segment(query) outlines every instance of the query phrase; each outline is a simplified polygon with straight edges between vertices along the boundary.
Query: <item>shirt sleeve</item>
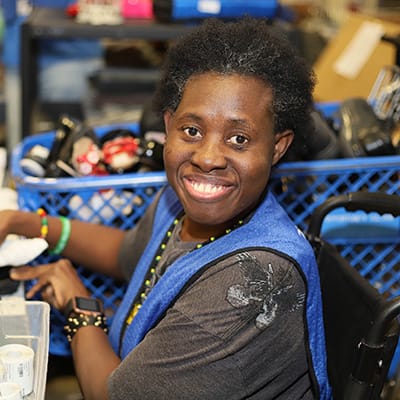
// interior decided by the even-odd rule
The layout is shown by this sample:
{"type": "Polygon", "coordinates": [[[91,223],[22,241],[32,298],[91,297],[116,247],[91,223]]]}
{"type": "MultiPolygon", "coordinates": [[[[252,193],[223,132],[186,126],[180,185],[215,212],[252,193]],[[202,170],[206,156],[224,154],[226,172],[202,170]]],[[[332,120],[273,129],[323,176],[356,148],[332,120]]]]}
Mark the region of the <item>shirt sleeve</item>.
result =
{"type": "Polygon", "coordinates": [[[123,361],[110,378],[109,385],[110,399],[175,399],[240,399],[247,398],[312,399],[306,352],[304,314],[305,286],[301,275],[290,261],[267,251],[252,251],[232,256],[208,269],[190,285],[167,312],[163,319],[147,334],[143,340],[123,361]]]}

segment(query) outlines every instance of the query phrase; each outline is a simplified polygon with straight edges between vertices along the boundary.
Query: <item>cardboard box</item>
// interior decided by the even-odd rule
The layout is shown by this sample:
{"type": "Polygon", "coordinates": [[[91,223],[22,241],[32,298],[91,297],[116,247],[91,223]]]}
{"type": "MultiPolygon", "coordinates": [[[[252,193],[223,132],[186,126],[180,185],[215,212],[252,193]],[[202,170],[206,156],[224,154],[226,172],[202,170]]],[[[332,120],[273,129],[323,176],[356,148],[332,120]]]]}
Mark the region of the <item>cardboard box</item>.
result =
{"type": "MultiPolygon", "coordinates": [[[[335,64],[345,51],[347,47],[367,21],[382,26],[384,34],[392,36],[400,34],[400,24],[398,24],[366,15],[353,13],[355,14],[350,14],[346,22],[342,25],[337,34],[328,44],[321,53],[314,64],[314,68],[318,81],[314,92],[315,100],[319,102],[332,101],[342,101],[349,98],[356,97],[360,97],[367,98],[380,70],[383,66],[395,64],[396,49],[392,44],[382,41],[379,42],[373,50],[366,62],[354,78],[349,78],[338,73],[335,64]]],[[[354,52],[354,57],[358,56],[357,52],[354,52]]]]}

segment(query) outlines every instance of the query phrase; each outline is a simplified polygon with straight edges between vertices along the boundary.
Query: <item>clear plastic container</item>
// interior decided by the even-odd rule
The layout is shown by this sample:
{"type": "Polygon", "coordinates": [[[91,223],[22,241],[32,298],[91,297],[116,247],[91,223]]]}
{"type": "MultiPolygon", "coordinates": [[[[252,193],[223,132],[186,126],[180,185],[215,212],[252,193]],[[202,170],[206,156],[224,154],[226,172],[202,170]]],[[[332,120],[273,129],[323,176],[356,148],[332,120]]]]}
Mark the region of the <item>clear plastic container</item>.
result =
{"type": "Polygon", "coordinates": [[[49,343],[49,322],[50,308],[47,303],[40,301],[27,301],[19,297],[8,297],[0,300],[0,346],[15,344],[22,345],[30,347],[34,351],[33,366],[33,391],[29,394],[24,396],[24,400],[44,400],[45,396],[47,372],[49,343]]]}

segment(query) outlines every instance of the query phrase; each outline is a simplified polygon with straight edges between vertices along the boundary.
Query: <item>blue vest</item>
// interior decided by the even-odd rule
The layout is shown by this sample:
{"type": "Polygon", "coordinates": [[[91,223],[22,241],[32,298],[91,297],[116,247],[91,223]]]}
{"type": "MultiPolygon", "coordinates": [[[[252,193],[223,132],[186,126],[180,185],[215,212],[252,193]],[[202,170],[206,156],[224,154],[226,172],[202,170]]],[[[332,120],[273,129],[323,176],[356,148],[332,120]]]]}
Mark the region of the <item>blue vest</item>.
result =
{"type": "Polygon", "coordinates": [[[278,203],[272,193],[268,194],[255,212],[250,221],[215,241],[180,258],[170,265],[148,296],[132,322],[125,331],[121,349],[119,349],[120,335],[133,300],[140,289],[145,276],[167,230],[181,209],[181,205],[172,189],[168,186],[161,196],[156,210],[152,236],[138,263],[123,300],[114,317],[110,332],[110,341],[115,351],[121,354],[122,358],[126,357],[160,318],[194,274],[209,265],[234,253],[257,248],[272,249],[294,260],[301,268],[301,272],[305,280],[307,289],[306,310],[309,348],[315,374],[319,387],[321,400],[327,400],[332,397],[327,375],[326,356],[321,297],[318,272],[313,251],[308,242],[278,203]]]}

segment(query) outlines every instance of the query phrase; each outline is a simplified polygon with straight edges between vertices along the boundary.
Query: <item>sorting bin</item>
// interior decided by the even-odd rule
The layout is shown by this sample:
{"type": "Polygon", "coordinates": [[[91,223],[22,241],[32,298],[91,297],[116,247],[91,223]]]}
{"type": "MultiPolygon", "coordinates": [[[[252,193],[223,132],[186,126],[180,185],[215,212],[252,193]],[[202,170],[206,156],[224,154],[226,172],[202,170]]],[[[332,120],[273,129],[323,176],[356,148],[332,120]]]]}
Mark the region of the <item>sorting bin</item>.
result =
{"type": "MultiPolygon", "coordinates": [[[[5,346],[22,346],[33,350],[33,360],[28,359],[31,357],[19,357],[19,351],[18,347],[16,348],[16,352],[11,355],[12,359],[9,368],[13,369],[18,367],[16,379],[20,380],[20,382],[15,381],[14,383],[26,382],[31,376],[31,380],[33,391],[24,396],[24,400],[44,400],[46,387],[48,357],[49,345],[49,320],[50,308],[47,303],[40,301],[26,301],[20,297],[6,297],[0,300],[0,350],[5,346]],[[27,369],[27,365],[32,361],[33,370],[33,376],[27,369]],[[23,365],[24,368],[19,367],[23,365]]],[[[24,356],[23,352],[20,353],[24,356]]]]}

